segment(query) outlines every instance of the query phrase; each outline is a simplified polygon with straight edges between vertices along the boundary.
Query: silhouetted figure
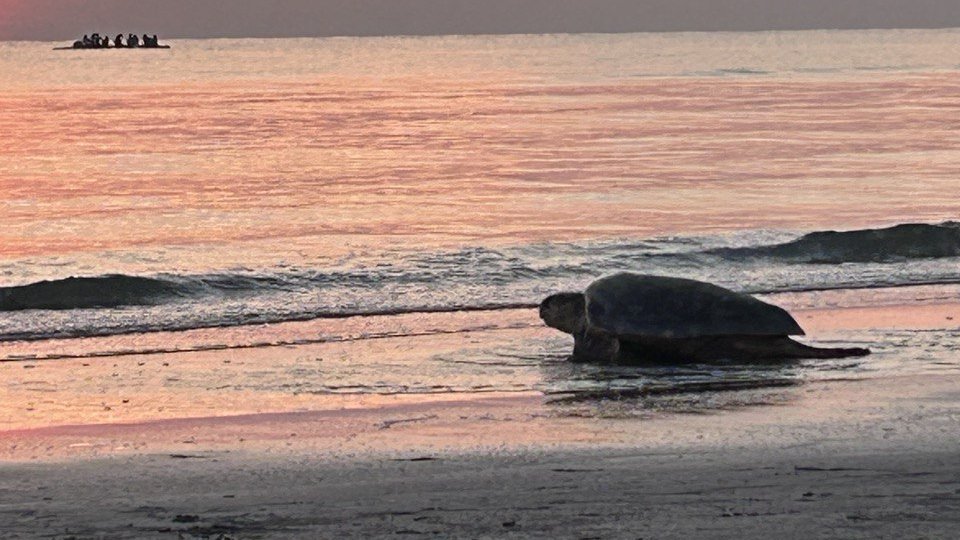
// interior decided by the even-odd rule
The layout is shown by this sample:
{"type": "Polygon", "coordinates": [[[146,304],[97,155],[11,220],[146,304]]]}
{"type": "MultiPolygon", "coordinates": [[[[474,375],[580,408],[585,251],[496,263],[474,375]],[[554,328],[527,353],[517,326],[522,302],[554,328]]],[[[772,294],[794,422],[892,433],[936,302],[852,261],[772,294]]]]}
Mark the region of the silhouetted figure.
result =
{"type": "MultiPolygon", "coordinates": [[[[108,36],[102,36],[98,33],[94,33],[89,35],[85,35],[79,40],[74,41],[71,48],[78,49],[94,49],[115,47],[116,48],[168,48],[170,47],[160,45],[158,36],[145,34],[141,36],[131,33],[125,38],[123,33],[117,35],[112,39],[108,36]]],[[[61,46],[56,49],[62,49],[61,46]]]]}

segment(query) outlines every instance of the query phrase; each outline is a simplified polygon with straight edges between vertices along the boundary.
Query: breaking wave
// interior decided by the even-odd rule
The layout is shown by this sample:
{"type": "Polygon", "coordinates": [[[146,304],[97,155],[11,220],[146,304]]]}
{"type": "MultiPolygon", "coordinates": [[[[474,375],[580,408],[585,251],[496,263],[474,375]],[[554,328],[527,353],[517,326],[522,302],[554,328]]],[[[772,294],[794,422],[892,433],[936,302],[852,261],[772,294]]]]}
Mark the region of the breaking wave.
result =
{"type": "Polygon", "coordinates": [[[876,262],[894,262],[912,259],[960,257],[960,222],[946,222],[941,224],[902,224],[887,228],[846,231],[824,231],[807,234],[796,240],[779,244],[765,246],[715,249],[711,252],[730,257],[759,256],[775,258],[793,262],[834,264],[876,262]]]}
{"type": "Polygon", "coordinates": [[[0,312],[31,310],[66,310],[150,306],[180,300],[217,295],[222,296],[239,295],[283,287],[283,277],[232,275],[191,276],[164,276],[150,277],[113,274],[93,277],[72,277],[56,280],[47,280],[20,286],[0,287],[0,312]]]}
{"type": "Polygon", "coordinates": [[[121,275],[108,275],[99,277],[71,277],[59,280],[43,281],[22,286],[8,287],[0,289],[0,311],[43,310],[65,310],[89,308],[111,308],[123,306],[148,305],[162,302],[189,293],[174,283],[160,279],[121,275]]]}
{"type": "Polygon", "coordinates": [[[258,324],[324,318],[507,309],[533,307],[546,295],[563,290],[580,290],[601,275],[627,271],[701,279],[747,293],[770,293],[845,288],[873,288],[960,282],[960,222],[936,224],[904,224],[891,227],[840,232],[822,231],[791,238],[782,233],[754,231],[727,236],[532,244],[499,249],[470,248],[438,253],[409,252],[385,254],[379,262],[320,268],[287,268],[200,275],[163,274],[148,276],[116,275],[73,277],[0,287],[0,340],[32,340],[258,324]]]}

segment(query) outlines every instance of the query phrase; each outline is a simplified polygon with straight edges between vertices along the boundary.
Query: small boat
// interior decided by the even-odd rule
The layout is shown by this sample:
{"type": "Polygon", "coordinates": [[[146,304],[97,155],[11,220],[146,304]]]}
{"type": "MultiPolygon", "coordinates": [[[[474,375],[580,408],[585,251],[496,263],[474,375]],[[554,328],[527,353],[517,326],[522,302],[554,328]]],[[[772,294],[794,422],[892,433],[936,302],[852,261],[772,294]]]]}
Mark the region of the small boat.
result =
{"type": "Polygon", "coordinates": [[[52,50],[62,51],[60,50],[76,50],[80,51],[99,50],[142,50],[165,49],[170,49],[170,45],[157,45],[159,46],[141,47],[143,46],[133,47],[76,47],[72,46],[66,47],[56,47],[52,50]]]}
{"type": "Polygon", "coordinates": [[[170,45],[161,45],[155,34],[152,38],[145,33],[142,42],[137,35],[129,34],[128,44],[123,42],[124,38],[122,34],[118,34],[116,38],[112,40],[106,36],[102,36],[98,33],[94,33],[90,39],[85,35],[82,40],[75,40],[70,47],[55,47],[54,50],[126,49],[170,49],[170,45]]]}

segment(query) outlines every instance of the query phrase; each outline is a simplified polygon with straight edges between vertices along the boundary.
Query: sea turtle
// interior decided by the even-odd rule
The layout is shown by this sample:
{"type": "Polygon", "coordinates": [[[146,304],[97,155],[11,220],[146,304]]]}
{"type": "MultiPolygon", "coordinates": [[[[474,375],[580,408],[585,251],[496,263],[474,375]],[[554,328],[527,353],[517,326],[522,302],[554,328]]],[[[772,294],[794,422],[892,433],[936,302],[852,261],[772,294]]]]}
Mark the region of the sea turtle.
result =
{"type": "Polygon", "coordinates": [[[712,284],[688,279],[627,273],[621,273],[597,280],[582,293],[559,293],[546,298],[540,305],[540,316],[547,325],[575,336],[573,360],[580,362],[611,362],[624,361],[657,362],[733,360],[760,360],[814,358],[838,358],[867,355],[871,351],[860,348],[820,348],[804,345],[788,337],[806,334],[791,315],[781,308],[712,284]]]}

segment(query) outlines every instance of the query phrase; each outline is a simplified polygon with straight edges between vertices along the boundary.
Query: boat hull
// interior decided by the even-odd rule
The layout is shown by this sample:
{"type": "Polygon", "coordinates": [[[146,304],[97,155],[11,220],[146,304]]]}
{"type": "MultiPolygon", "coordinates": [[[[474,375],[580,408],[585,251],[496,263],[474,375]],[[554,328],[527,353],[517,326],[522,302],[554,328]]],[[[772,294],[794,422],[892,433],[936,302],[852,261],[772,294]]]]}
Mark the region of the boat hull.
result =
{"type": "Polygon", "coordinates": [[[53,49],[58,51],[63,50],[90,51],[91,50],[144,50],[167,49],[172,48],[168,45],[161,45],[163,46],[149,47],[112,47],[86,48],[64,47],[56,47],[53,49]]]}

